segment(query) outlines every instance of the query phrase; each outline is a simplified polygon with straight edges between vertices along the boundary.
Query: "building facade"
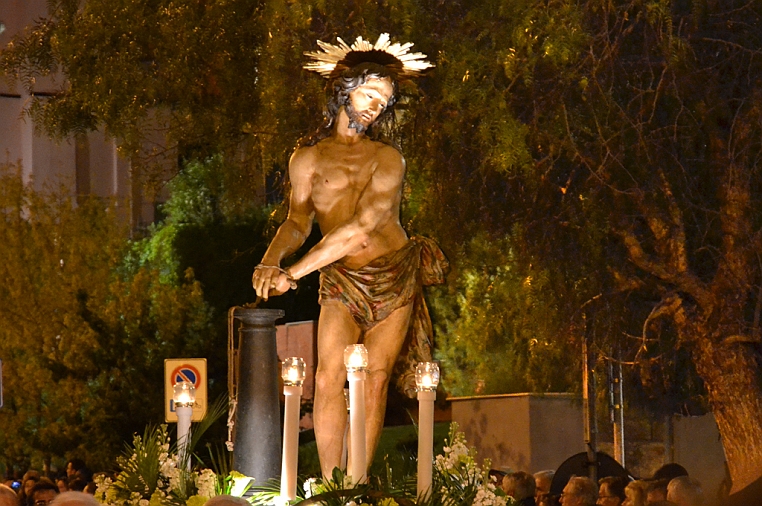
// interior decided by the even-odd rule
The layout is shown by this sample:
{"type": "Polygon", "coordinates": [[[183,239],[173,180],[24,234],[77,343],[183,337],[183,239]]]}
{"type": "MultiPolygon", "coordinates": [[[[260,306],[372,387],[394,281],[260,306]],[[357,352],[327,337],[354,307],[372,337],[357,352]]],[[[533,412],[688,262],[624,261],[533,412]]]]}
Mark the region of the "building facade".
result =
{"type": "MultiPolygon", "coordinates": [[[[54,140],[38,130],[29,116],[25,112],[34,97],[45,99],[60,90],[63,84],[62,76],[56,75],[37,79],[31,90],[26,90],[18,83],[0,81],[0,165],[10,165],[19,167],[25,180],[38,190],[63,184],[70,188],[73,198],[92,196],[115,199],[123,218],[129,221],[133,229],[140,228],[154,221],[155,200],[145,198],[140,184],[132,184],[136,179],[131,162],[118,154],[117,140],[107,137],[101,130],[59,141],[54,140]]],[[[47,15],[47,0],[0,0],[0,49],[4,47],[35,21],[47,15]]]]}

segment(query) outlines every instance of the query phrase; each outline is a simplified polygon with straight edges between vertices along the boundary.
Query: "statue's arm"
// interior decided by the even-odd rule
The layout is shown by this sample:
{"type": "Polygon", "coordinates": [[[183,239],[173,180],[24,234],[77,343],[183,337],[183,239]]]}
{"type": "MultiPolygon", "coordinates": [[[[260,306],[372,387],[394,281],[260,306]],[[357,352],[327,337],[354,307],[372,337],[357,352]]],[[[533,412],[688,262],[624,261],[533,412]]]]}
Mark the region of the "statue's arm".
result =
{"type": "Polygon", "coordinates": [[[349,220],[325,234],[321,241],[290,268],[291,275],[297,279],[349,255],[358,253],[368,245],[368,241],[385,227],[398,221],[399,206],[405,169],[405,162],[399,151],[389,146],[385,146],[377,152],[378,164],[372,176],[362,192],[353,215],[349,220]]]}
{"type": "Polygon", "coordinates": [[[252,278],[252,284],[258,295],[267,301],[271,291],[276,295],[282,293],[288,289],[287,279],[279,268],[282,260],[290,255],[303,245],[311,231],[314,215],[314,209],[311,198],[312,188],[312,178],[314,171],[314,150],[309,148],[300,148],[293,154],[289,164],[289,177],[291,184],[291,193],[289,199],[289,211],[286,219],[279,228],[262,259],[260,266],[255,271],[252,278]]]}

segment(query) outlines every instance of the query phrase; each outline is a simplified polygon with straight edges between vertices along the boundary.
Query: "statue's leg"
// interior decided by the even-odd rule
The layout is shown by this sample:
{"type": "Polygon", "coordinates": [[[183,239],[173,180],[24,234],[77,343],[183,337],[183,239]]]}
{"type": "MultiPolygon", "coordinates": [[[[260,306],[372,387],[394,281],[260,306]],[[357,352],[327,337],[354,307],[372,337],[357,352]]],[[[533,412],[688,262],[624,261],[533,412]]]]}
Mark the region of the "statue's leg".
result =
{"type": "Polygon", "coordinates": [[[368,350],[369,372],[366,384],[366,450],[368,469],[372,463],[384,423],[388,388],[391,375],[408,330],[413,307],[412,303],[396,310],[366,333],[363,342],[368,350]]]}
{"type": "Polygon", "coordinates": [[[335,467],[340,467],[347,415],[346,402],[344,396],[344,388],[346,380],[346,371],[343,361],[343,351],[348,345],[357,343],[360,335],[360,330],[344,305],[337,301],[327,301],[322,304],[318,325],[318,335],[317,339],[318,359],[315,383],[315,395],[313,412],[315,436],[321,468],[324,478],[330,478],[335,467]]]}

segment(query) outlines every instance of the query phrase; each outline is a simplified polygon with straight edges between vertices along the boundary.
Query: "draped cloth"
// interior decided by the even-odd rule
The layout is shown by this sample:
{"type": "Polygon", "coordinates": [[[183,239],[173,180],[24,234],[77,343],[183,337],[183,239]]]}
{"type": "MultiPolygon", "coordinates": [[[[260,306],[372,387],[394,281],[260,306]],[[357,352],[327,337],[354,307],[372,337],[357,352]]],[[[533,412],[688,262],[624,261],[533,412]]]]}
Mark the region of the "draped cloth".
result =
{"type": "Polygon", "coordinates": [[[416,395],[415,384],[415,370],[418,362],[432,361],[432,342],[433,332],[431,320],[423,295],[422,287],[443,283],[449,264],[442,251],[433,239],[422,237],[413,237],[401,249],[378,258],[358,269],[352,269],[336,262],[320,269],[320,303],[332,300],[339,301],[347,307],[352,317],[363,332],[367,332],[397,309],[413,303],[410,325],[395,367],[397,388],[413,399],[416,395]]]}

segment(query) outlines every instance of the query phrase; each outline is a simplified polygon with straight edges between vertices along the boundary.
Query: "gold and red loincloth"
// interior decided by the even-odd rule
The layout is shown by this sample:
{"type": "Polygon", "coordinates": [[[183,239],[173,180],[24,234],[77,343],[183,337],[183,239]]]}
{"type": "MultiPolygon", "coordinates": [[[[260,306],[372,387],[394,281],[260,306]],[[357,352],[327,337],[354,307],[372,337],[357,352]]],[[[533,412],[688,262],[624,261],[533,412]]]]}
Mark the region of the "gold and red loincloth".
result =
{"type": "Polygon", "coordinates": [[[337,300],[346,306],[357,325],[365,332],[371,329],[397,309],[413,303],[410,326],[395,368],[398,388],[410,397],[415,397],[415,369],[418,362],[432,360],[432,325],[421,287],[443,283],[449,264],[443,253],[435,241],[422,237],[414,237],[398,251],[387,254],[358,269],[351,269],[337,262],[321,269],[319,302],[337,300]]]}

